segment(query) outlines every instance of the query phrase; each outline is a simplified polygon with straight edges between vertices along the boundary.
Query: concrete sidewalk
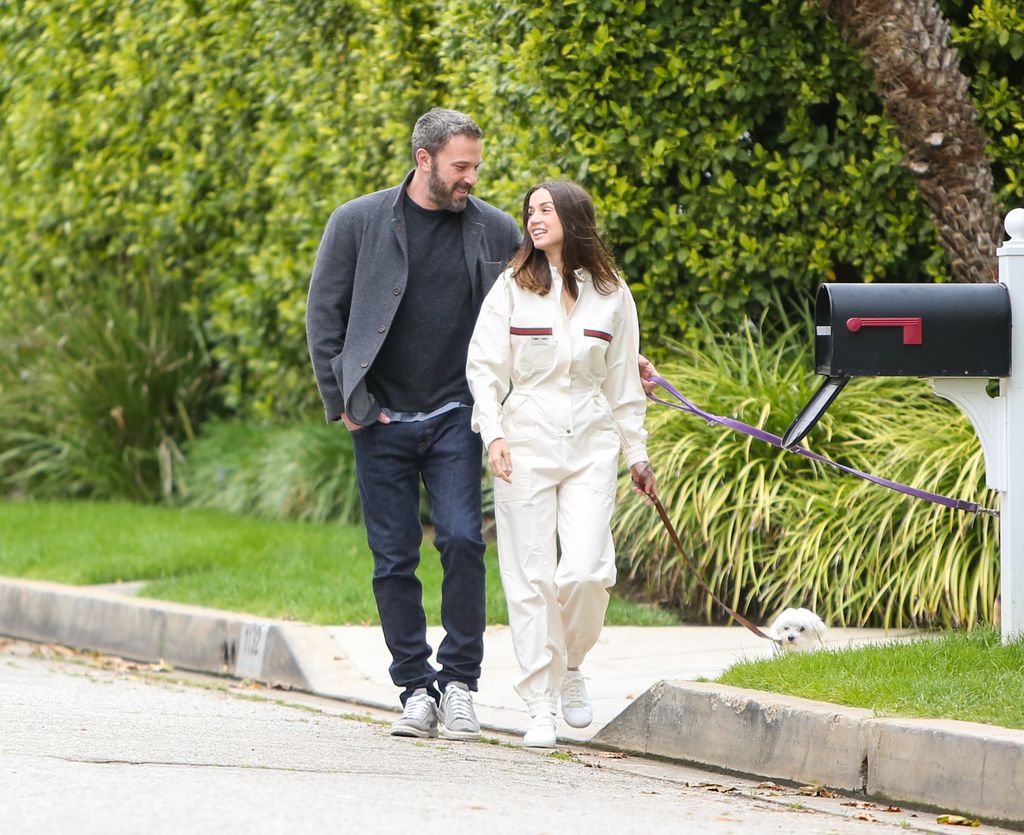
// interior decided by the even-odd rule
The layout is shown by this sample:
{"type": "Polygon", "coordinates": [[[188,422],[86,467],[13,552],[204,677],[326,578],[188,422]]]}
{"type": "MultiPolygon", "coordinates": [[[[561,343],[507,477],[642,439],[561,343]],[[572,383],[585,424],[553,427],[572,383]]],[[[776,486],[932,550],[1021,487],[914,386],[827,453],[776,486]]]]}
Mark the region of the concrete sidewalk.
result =
{"type": "MultiPolygon", "coordinates": [[[[594,702],[595,722],[585,730],[572,729],[559,719],[558,737],[567,742],[585,742],[613,749],[676,759],[764,778],[820,784],[880,800],[934,807],[1024,828],[1024,733],[970,723],[876,718],[868,711],[695,681],[714,677],[737,660],[769,657],[771,644],[739,627],[675,627],[607,627],[584,667],[594,702]]],[[[177,667],[283,685],[343,701],[398,711],[398,693],[386,673],[390,660],[378,626],[320,627],[135,597],[133,586],[83,588],[0,577],[0,634],[101,652],[144,661],[163,661],[177,667]]],[[[512,686],[518,675],[508,627],[493,626],[486,632],[484,669],[475,703],[483,727],[496,731],[522,733],[529,719],[512,686]]],[[[907,634],[860,629],[834,629],[826,638],[835,647],[893,640],[907,634]]],[[[434,627],[427,636],[436,649],[442,633],[434,627]]]]}
{"type": "MultiPolygon", "coordinates": [[[[693,680],[715,677],[737,661],[772,657],[772,645],[741,627],[684,626],[673,627],[607,626],[583,668],[594,705],[594,723],[586,729],[572,729],[559,718],[558,736],[565,741],[588,742],[650,688],[663,680],[693,680]]],[[[481,721],[489,727],[515,733],[524,733],[530,720],[523,703],[513,689],[520,672],[513,651],[510,632],[507,626],[495,625],[487,627],[482,677],[474,698],[481,721]]],[[[361,700],[375,706],[399,709],[397,692],[388,675],[389,656],[379,626],[338,626],[325,628],[352,666],[361,700]]],[[[835,629],[828,636],[828,645],[838,647],[893,640],[908,633],[865,629],[835,629]]],[[[435,650],[444,634],[440,627],[428,628],[428,641],[435,650]]]]}

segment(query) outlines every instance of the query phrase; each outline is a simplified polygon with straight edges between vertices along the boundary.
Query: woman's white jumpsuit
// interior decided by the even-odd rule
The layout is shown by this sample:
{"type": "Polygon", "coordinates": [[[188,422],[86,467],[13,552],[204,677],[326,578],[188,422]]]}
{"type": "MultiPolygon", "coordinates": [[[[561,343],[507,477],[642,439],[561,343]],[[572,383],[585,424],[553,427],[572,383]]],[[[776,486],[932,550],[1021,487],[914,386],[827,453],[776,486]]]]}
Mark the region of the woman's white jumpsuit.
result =
{"type": "Polygon", "coordinates": [[[578,667],[599,638],[616,569],[611,530],[620,447],[629,466],[647,459],[645,422],[646,402],[638,370],[639,333],[635,304],[624,282],[610,295],[599,295],[586,271],[577,271],[578,300],[567,315],[562,303],[562,277],[552,268],[552,289],[544,296],[520,288],[506,270],[486,297],[469,346],[467,376],[474,399],[473,425],[486,446],[503,436],[511,449],[511,483],[493,479],[500,572],[507,602],[515,652],[524,676],[515,687],[533,714],[555,712],[566,669],[578,667]],[[556,556],[556,531],[560,556],[556,556]]]}

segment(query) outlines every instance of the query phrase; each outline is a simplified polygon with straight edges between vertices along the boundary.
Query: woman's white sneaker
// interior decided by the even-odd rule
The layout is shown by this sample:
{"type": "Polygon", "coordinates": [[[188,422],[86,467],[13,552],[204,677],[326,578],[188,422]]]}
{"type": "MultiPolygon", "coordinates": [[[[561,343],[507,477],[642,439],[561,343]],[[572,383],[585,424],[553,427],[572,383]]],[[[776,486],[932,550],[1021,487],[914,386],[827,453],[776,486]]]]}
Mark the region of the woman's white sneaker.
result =
{"type": "Polygon", "coordinates": [[[562,714],[567,724],[574,728],[583,728],[589,726],[593,720],[592,703],[582,673],[578,671],[568,671],[564,680],[561,695],[561,708],[562,714]]]}
{"type": "Polygon", "coordinates": [[[555,732],[556,722],[554,715],[545,713],[532,718],[529,726],[524,736],[523,744],[527,747],[548,748],[554,748],[556,744],[556,736],[555,732]]]}

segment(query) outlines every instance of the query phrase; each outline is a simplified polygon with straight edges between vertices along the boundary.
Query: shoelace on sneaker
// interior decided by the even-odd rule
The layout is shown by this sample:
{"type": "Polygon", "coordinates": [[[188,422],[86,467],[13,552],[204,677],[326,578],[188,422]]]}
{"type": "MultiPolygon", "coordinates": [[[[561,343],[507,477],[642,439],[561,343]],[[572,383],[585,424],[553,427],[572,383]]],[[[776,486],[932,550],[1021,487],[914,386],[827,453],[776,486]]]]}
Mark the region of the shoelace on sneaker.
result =
{"type": "Polygon", "coordinates": [[[563,686],[562,698],[564,703],[567,703],[571,707],[583,707],[585,703],[586,690],[585,689],[585,681],[583,676],[570,676],[565,679],[563,686]]]}
{"type": "Polygon", "coordinates": [[[445,690],[445,704],[446,712],[450,714],[448,718],[451,721],[463,720],[471,722],[475,721],[475,717],[473,711],[471,697],[468,692],[456,687],[450,687],[445,690]]]}
{"type": "Polygon", "coordinates": [[[433,698],[428,694],[411,695],[407,700],[403,712],[403,718],[407,718],[419,722],[427,718],[433,707],[433,698]]]}

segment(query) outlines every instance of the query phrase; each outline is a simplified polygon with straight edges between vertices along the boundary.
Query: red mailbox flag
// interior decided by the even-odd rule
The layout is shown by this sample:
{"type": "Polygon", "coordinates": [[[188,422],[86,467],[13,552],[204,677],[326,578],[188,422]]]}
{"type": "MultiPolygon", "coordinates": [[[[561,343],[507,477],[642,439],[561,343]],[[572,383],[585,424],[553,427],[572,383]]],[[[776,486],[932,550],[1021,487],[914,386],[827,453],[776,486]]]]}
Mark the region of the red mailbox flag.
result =
{"type": "Polygon", "coordinates": [[[918,317],[853,317],[848,319],[846,324],[849,331],[857,332],[863,327],[903,327],[903,345],[922,345],[922,319],[918,317]]]}

